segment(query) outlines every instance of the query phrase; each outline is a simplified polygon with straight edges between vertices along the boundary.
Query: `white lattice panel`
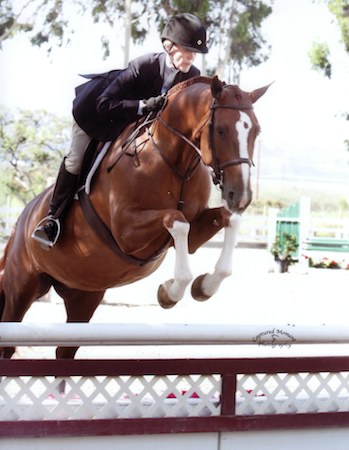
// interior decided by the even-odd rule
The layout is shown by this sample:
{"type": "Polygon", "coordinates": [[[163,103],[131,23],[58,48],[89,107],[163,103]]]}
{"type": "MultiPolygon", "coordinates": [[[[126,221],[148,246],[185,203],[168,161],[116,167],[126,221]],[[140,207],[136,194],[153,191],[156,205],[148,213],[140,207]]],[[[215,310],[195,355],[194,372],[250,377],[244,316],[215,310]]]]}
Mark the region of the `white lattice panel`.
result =
{"type": "MultiPolygon", "coordinates": [[[[139,418],[219,416],[221,412],[221,375],[172,375],[162,376],[149,375],[145,376],[73,376],[64,378],[66,386],[64,395],[58,391],[62,379],[52,376],[36,377],[32,376],[2,377],[0,384],[0,420],[63,420],[88,419],[139,418]]],[[[298,373],[276,373],[238,374],[237,379],[236,402],[236,415],[290,414],[318,412],[340,412],[349,411],[349,372],[323,372],[315,373],[302,372],[298,373]]],[[[234,414],[233,410],[227,414],[234,414]]]]}
{"type": "Polygon", "coordinates": [[[75,376],[64,378],[66,386],[64,395],[59,392],[59,385],[62,380],[51,376],[43,377],[22,376],[18,377],[3,377],[0,386],[0,420],[56,420],[126,418],[212,416],[220,414],[220,403],[221,377],[217,375],[192,375],[182,376],[178,375],[158,376],[125,376],[113,377],[105,376],[89,377],[75,376]]]}
{"type": "Polygon", "coordinates": [[[326,372],[319,373],[305,373],[287,374],[288,373],[268,374],[263,373],[250,375],[238,375],[237,395],[236,398],[237,402],[236,415],[276,414],[304,413],[317,412],[332,412],[349,411],[349,372],[332,373],[326,372]]]}

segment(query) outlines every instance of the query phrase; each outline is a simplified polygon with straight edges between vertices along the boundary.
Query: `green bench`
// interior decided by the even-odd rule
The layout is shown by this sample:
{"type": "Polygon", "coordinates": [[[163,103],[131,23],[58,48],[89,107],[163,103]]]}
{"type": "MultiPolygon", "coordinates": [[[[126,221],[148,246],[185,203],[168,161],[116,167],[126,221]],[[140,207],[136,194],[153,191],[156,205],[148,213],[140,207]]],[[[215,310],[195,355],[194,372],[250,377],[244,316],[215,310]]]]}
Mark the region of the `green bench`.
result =
{"type": "Polygon", "coordinates": [[[309,238],[304,241],[302,247],[303,251],[319,251],[340,252],[349,252],[349,240],[344,239],[328,238],[317,238],[309,238]]]}

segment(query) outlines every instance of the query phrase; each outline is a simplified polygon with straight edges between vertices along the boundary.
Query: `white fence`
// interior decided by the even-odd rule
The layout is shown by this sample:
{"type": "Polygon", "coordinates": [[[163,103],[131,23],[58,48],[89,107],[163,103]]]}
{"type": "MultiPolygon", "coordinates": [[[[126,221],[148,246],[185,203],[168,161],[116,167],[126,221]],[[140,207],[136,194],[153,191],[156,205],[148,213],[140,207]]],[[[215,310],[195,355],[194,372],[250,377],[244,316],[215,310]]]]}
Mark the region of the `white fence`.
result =
{"type": "Polygon", "coordinates": [[[204,324],[149,325],[145,324],[55,324],[37,325],[25,323],[0,323],[0,345],[128,345],[148,347],[189,345],[192,353],[181,359],[169,356],[165,358],[147,357],[151,352],[150,347],[140,359],[19,360],[2,360],[0,364],[0,448],[5,449],[39,449],[84,448],[144,450],[176,449],[181,445],[190,450],[227,450],[232,448],[292,450],[301,443],[301,449],[328,450],[330,442],[335,443],[334,449],[346,450],[349,437],[349,356],[277,357],[232,358],[196,357],[195,345],[225,345],[229,348],[238,344],[255,345],[257,355],[264,346],[275,347],[325,343],[348,344],[349,333],[346,327],[277,325],[256,325],[235,327],[204,324]]]}

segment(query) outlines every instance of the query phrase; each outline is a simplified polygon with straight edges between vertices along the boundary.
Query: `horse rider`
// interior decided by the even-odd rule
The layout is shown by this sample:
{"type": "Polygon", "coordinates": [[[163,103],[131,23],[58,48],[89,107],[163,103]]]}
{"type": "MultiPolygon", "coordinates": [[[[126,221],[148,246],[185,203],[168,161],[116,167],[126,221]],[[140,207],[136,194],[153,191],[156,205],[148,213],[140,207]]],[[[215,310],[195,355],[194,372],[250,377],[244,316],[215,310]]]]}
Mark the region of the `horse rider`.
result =
{"type": "Polygon", "coordinates": [[[76,96],[73,102],[73,117],[72,140],[70,148],[62,161],[50,203],[48,215],[37,226],[33,233],[32,237],[48,248],[55,244],[60,234],[62,219],[75,194],[85,152],[92,140],[106,142],[114,140],[128,124],[135,122],[145,115],[159,110],[163,105],[165,98],[164,94],[173,86],[184,80],[200,75],[200,70],[193,65],[196,53],[208,53],[205,28],[197,17],[188,13],[181,13],[170,18],[163,29],[161,36],[164,51],[159,53],[150,53],[130,61],[127,68],[97,75],[84,75],[89,81],[75,88],[76,96]]]}

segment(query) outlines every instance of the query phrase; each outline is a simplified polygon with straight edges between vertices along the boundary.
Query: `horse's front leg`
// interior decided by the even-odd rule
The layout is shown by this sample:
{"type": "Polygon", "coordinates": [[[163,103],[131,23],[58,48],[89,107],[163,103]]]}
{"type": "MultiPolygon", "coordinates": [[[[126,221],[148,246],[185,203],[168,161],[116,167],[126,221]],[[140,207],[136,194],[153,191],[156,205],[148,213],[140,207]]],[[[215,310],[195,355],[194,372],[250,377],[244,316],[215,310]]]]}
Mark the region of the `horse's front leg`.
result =
{"type": "Polygon", "coordinates": [[[229,220],[229,224],[224,229],[224,240],[222,250],[219,258],[215,266],[213,274],[205,274],[200,276],[195,279],[192,285],[191,292],[193,298],[199,301],[205,301],[215,294],[220,286],[223,280],[231,275],[232,271],[232,263],[233,253],[236,242],[241,221],[241,215],[233,214],[229,220]]]}
{"type": "Polygon", "coordinates": [[[158,301],[161,306],[166,309],[171,308],[176,305],[177,302],[183,298],[186,288],[192,280],[193,277],[190,269],[189,262],[188,241],[188,237],[190,226],[188,222],[174,220],[172,226],[165,225],[167,229],[173,238],[175,250],[175,261],[174,278],[167,281],[160,286],[158,292],[158,301]]]}

